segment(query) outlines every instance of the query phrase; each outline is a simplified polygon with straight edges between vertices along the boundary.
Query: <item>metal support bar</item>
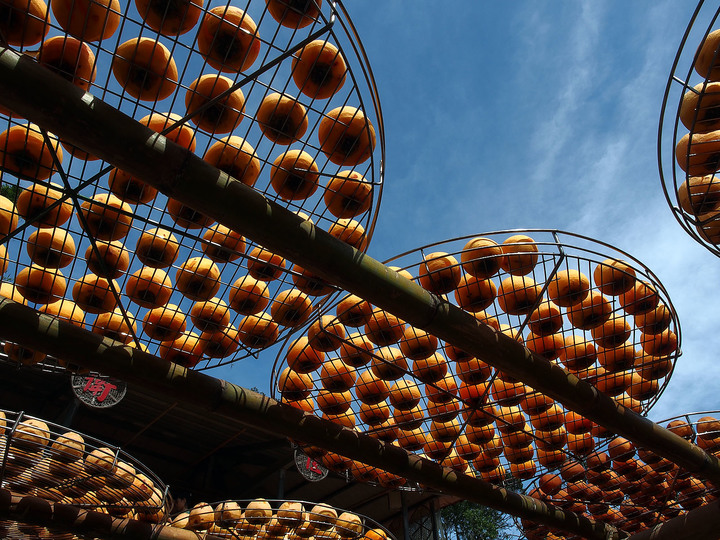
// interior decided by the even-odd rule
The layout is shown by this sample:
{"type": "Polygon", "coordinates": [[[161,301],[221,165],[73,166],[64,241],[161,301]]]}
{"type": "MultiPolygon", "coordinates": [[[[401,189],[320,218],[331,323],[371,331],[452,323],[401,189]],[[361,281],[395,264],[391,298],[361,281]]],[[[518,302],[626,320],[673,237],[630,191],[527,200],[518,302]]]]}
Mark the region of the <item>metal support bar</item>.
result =
{"type": "MultiPolygon", "coordinates": [[[[0,519],[15,521],[25,524],[48,527],[64,532],[73,532],[83,536],[89,534],[105,538],[137,540],[198,540],[202,538],[194,531],[129,519],[115,518],[107,514],[93,511],[87,511],[71,505],[50,502],[40,498],[31,496],[17,496],[3,488],[0,492],[0,519]]],[[[219,536],[204,534],[202,540],[222,540],[219,536]]]]}
{"type": "Polygon", "coordinates": [[[432,540],[440,540],[439,531],[439,516],[439,512],[437,508],[437,502],[435,498],[432,498],[429,502],[430,515],[430,519],[432,528],[432,540]]]}
{"type": "Polygon", "coordinates": [[[281,467],[278,471],[278,482],[277,499],[281,500],[284,499],[285,485],[286,469],[281,467]]]}
{"type": "Polygon", "coordinates": [[[401,490],[400,494],[401,498],[402,510],[403,532],[403,540],[410,540],[410,528],[408,507],[405,492],[401,490]]]}
{"type": "Polygon", "coordinates": [[[716,539],[720,538],[720,500],[716,500],[692,510],[685,514],[674,518],[631,536],[628,540],[681,540],[716,539]]]}
{"type": "Polygon", "coordinates": [[[8,339],[58,358],[72,358],[83,366],[142,387],[170,403],[180,400],[202,412],[228,417],[274,435],[281,433],[295,440],[324,448],[423,484],[433,489],[494,508],[498,510],[592,539],[605,540],[618,537],[615,529],[608,525],[596,523],[585,517],[544,503],[531,497],[509,491],[479,479],[458,473],[437,463],[410,453],[401,448],[312,415],[226,381],[182,367],[79,327],[69,322],[54,318],[0,296],[0,339],[8,339]]]}

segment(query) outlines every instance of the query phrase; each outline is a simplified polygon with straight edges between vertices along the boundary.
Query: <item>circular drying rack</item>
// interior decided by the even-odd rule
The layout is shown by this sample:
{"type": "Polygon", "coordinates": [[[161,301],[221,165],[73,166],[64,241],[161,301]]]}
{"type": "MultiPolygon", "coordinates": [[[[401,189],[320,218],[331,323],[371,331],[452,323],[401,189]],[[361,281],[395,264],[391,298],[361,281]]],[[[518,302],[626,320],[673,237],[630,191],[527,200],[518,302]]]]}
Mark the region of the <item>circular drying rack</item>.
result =
{"type": "Polygon", "coordinates": [[[191,508],[176,515],[168,522],[170,526],[192,530],[198,532],[207,531],[218,536],[232,538],[236,535],[253,538],[263,538],[267,535],[281,538],[288,534],[300,537],[333,538],[368,540],[394,540],[394,536],[377,522],[366,516],[337,509],[329,505],[304,501],[264,499],[228,500],[211,503],[200,502],[191,508]]]}
{"type": "Polygon", "coordinates": [[[720,146],[720,125],[719,119],[720,75],[717,68],[710,68],[720,62],[720,55],[717,46],[718,17],[720,9],[701,0],[693,13],[683,36],[672,66],[662,102],[657,143],[659,172],[666,199],[676,219],[689,235],[716,255],[720,255],[720,180],[715,174],[720,168],[718,153],[720,146]]]}
{"type": "MultiPolygon", "coordinates": [[[[623,438],[606,445],[594,455],[587,456],[562,469],[558,474],[539,475],[530,483],[528,492],[534,496],[571,511],[582,513],[593,519],[607,522],[630,535],[652,527],[666,520],[683,515],[695,508],[716,499],[720,493],[717,487],[693,476],[690,472],[650,452],[639,450],[623,438]],[[605,460],[598,459],[598,454],[605,454],[605,460]]],[[[720,455],[720,411],[686,413],[657,422],[715,456],[720,455]]],[[[525,522],[518,522],[519,528],[525,531],[527,539],[545,538],[549,530],[545,527],[525,522]]],[[[570,538],[557,531],[551,531],[559,538],[570,538]]]]}
{"type": "MultiPolygon", "coordinates": [[[[164,522],[167,516],[168,491],[166,486],[142,464],[118,448],[89,436],[72,431],[62,426],[27,415],[22,412],[0,411],[0,480],[2,488],[19,497],[34,496],[52,503],[57,502],[74,506],[85,510],[102,512],[113,517],[133,519],[154,523],[164,522]]],[[[3,528],[10,522],[3,520],[3,528]]]]}
{"type": "MultiPolygon", "coordinates": [[[[495,482],[527,480],[602,447],[613,434],[590,423],[582,433],[562,435],[582,422],[559,404],[497,370],[367,304],[356,297],[344,297],[313,318],[300,337],[287,339],[276,360],[271,383],[274,398],[430,457],[457,470],[495,482]],[[526,449],[513,453],[507,446],[526,449]],[[520,441],[512,434],[523,430],[520,441]]],[[[665,389],[680,353],[680,327],[668,293],[651,270],[627,253],[587,237],[554,230],[517,230],[486,233],[427,245],[384,262],[449,301],[474,313],[477,319],[525,343],[527,347],[642,414],[647,413],[665,389]],[[566,271],[584,275],[584,292],[575,297],[554,291],[566,271]],[[536,295],[522,307],[509,308],[527,287],[536,295]],[[615,281],[595,277],[614,268],[615,281]],[[483,247],[468,248],[481,237],[483,247]],[[611,261],[623,261],[624,267],[611,267],[611,261]],[[561,306],[546,300],[554,297],[561,306]]],[[[395,486],[404,480],[333,454],[322,457],[328,468],[362,479],[395,486]]],[[[324,453],[318,449],[308,449],[320,457],[324,453]]]]}
{"type": "MultiPolygon", "coordinates": [[[[375,83],[362,45],[342,3],[317,0],[302,3],[308,11],[300,28],[292,28],[296,7],[276,8],[284,2],[234,2],[231,10],[241,10],[240,23],[231,18],[230,8],[203,6],[201,0],[170,2],[164,16],[142,18],[137,9],[148,2],[123,2],[123,8],[92,1],[91,17],[75,27],[54,6],[79,11],[88,0],[52,3],[44,17],[28,16],[25,2],[15,2],[13,21],[27,28],[10,46],[48,66],[135,119],[169,112],[177,116],[155,128],[245,182],[272,200],[312,220],[315,225],[365,251],[372,236],[383,189],[384,129],[375,83]],[[200,51],[200,43],[214,23],[225,25],[214,40],[227,48],[227,58],[249,38],[259,51],[254,63],[246,56],[241,70],[200,51]],[[100,41],[87,34],[97,13],[117,22],[117,29],[100,41]],[[53,65],[41,47],[55,37],[72,56],[53,65]],[[154,75],[171,90],[165,98],[162,87],[148,97],[130,84],[144,84],[154,75]],[[193,13],[198,21],[182,34],[173,34],[171,17],[180,11],[183,23],[193,13]],[[170,75],[169,60],[143,64],[138,58],[166,50],[177,68],[177,76],[170,75]],[[80,66],[86,59],[77,48],[91,54],[95,74],[93,83],[82,78],[80,66]],[[238,122],[231,132],[217,132],[212,120],[229,117],[238,122]],[[322,130],[337,138],[339,147],[350,153],[339,155],[319,138],[322,130]],[[124,87],[115,71],[116,64],[133,66],[124,87]],[[25,37],[38,24],[48,32],[41,43],[25,37]],[[194,83],[202,74],[214,82],[207,88],[194,83]],[[319,50],[321,54],[309,64],[307,51],[319,50]],[[190,110],[185,104],[197,98],[202,105],[190,110]],[[365,152],[357,157],[352,152],[365,144],[365,152]],[[244,101],[223,101],[241,93],[244,101]],[[257,25],[254,33],[244,23],[251,20],[257,25]],[[219,148],[223,161],[212,161],[219,148]],[[295,124],[307,123],[304,133],[295,124]],[[332,113],[340,108],[347,116],[332,113]],[[335,81],[328,91],[326,81],[335,81]],[[326,50],[335,51],[328,60],[326,50]]],[[[336,290],[303,269],[227,229],[67,143],[58,144],[53,135],[14,116],[0,115],[0,192],[0,262],[3,284],[0,293],[53,315],[67,318],[97,332],[195,369],[208,369],[252,356],[291,333],[336,290]]],[[[53,360],[7,343],[5,354],[20,364],[57,363],[53,360]]],[[[0,19],[0,35],[11,31],[0,19]]],[[[149,2],[155,10],[162,2],[149,2]]]]}

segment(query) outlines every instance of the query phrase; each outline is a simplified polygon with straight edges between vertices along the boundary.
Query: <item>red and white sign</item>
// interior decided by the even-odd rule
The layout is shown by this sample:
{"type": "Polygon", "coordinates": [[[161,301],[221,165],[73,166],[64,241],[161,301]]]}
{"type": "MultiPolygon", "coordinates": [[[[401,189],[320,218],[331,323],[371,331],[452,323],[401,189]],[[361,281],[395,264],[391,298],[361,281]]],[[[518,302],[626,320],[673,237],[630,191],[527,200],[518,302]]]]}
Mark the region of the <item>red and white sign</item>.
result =
{"type": "Polygon", "coordinates": [[[73,375],[71,381],[73,392],[80,401],[91,408],[108,408],[114,406],[122,400],[127,390],[127,386],[125,382],[107,377],[97,374],[89,375],[73,375]]]}
{"type": "Polygon", "coordinates": [[[295,462],[298,469],[302,476],[309,481],[315,482],[324,479],[328,474],[328,469],[319,462],[308,456],[299,449],[295,448],[295,462]]]}

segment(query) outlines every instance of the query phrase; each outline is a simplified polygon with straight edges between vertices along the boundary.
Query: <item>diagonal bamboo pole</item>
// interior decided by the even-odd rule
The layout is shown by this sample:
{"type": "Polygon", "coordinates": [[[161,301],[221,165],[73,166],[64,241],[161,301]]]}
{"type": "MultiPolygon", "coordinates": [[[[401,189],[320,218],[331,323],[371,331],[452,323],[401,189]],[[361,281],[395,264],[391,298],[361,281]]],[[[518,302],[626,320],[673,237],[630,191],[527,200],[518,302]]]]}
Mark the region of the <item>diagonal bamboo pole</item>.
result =
{"type": "Polygon", "coordinates": [[[469,314],[403,278],[377,261],[345,244],[239,182],[108,105],[12,50],[0,47],[0,104],[152,185],[167,195],[187,204],[331,282],[394,314],[409,323],[461,348],[537,389],[599,424],[707,479],[720,483],[720,461],[689,442],[624,407],[558,366],[532,353],[518,342],[477,321],[469,314]]]}
{"type": "Polygon", "coordinates": [[[86,367],[137,385],[168,399],[168,403],[182,401],[207,412],[236,419],[263,431],[274,434],[280,433],[298,441],[321,447],[423,484],[439,491],[482,504],[514,515],[597,540],[608,540],[620,537],[613,527],[592,521],[586,517],[551,506],[531,497],[512,492],[476,478],[457,473],[432,461],[418,457],[397,446],[384,444],[379,440],[309,414],[260,394],[196,371],[190,370],[91,332],[63,320],[56,319],[0,296],[0,339],[8,339],[59,358],[71,360],[86,367]]]}
{"type": "Polygon", "coordinates": [[[628,540],[681,540],[716,539],[720,538],[720,500],[715,500],[692,510],[685,514],[658,524],[653,527],[632,535],[628,540]]]}

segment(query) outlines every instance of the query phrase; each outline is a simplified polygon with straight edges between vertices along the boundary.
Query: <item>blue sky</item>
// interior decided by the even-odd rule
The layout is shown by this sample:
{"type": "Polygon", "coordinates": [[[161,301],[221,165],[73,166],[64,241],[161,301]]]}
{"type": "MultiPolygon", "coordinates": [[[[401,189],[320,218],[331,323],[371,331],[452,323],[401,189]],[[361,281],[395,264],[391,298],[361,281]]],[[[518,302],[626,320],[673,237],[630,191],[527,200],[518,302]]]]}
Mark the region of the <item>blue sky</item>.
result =
{"type": "Polygon", "coordinates": [[[370,255],[381,260],[428,243],[493,230],[520,228],[555,228],[589,236],[621,248],[645,263],[664,283],[681,319],[683,350],[669,387],[650,415],[657,420],[685,412],[720,409],[716,388],[707,378],[717,371],[715,353],[719,345],[715,307],[720,261],[681,230],[664,199],[657,167],[656,140],[662,97],[676,51],[694,6],[686,2],[472,2],[386,1],[381,5],[363,0],[349,0],[345,3],[366,49],[378,85],[386,129],[387,160],[383,199],[370,255]]]}

